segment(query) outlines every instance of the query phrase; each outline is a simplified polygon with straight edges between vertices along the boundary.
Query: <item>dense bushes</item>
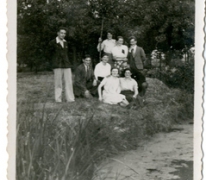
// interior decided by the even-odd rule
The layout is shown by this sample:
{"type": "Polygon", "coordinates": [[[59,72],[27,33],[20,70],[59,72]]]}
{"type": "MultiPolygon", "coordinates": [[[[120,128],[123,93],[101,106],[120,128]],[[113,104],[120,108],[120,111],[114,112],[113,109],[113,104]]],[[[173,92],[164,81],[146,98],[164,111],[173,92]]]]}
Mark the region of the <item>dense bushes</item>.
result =
{"type": "Polygon", "coordinates": [[[149,66],[145,67],[149,69],[145,71],[147,76],[157,78],[164,82],[167,85],[172,88],[179,88],[189,93],[194,93],[194,52],[191,53],[189,49],[185,54],[185,52],[177,51],[169,51],[165,53],[154,50],[151,54],[151,60],[148,61],[150,61],[149,66]]]}
{"type": "Polygon", "coordinates": [[[19,65],[19,70],[24,71],[23,66],[27,65],[27,70],[34,71],[49,69],[49,57],[45,54],[49,41],[56,37],[56,32],[59,26],[65,26],[68,30],[66,39],[69,45],[69,53],[70,59],[75,66],[81,61],[83,54],[88,53],[91,55],[95,63],[99,61],[98,53],[96,49],[98,39],[100,35],[102,16],[104,19],[103,38],[106,38],[106,32],[109,28],[114,31],[114,38],[121,35],[125,38],[125,42],[128,46],[128,38],[132,35],[136,36],[138,40],[138,44],[143,47],[148,54],[157,46],[166,52],[171,46],[176,49],[182,49],[185,45],[189,46],[194,43],[194,0],[175,0],[171,1],[159,0],[149,1],[151,0],[128,0],[130,1],[114,0],[110,1],[106,0],[91,0],[87,1],[83,0],[18,0],[17,23],[17,39],[18,43],[17,50],[17,61],[19,65]],[[94,17],[95,12],[98,13],[99,18],[94,17]]]}
{"type": "Polygon", "coordinates": [[[170,69],[165,70],[161,72],[161,77],[164,82],[170,87],[179,88],[184,90],[190,93],[194,93],[194,65],[192,64],[184,64],[186,65],[170,69]]]}

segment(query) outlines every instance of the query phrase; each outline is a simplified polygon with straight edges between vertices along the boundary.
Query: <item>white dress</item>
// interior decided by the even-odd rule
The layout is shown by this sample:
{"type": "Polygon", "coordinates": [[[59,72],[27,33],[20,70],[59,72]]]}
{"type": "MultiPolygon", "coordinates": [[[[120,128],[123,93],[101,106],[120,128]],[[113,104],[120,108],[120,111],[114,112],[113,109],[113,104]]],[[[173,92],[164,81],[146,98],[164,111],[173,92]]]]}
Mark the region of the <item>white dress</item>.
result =
{"type": "Polygon", "coordinates": [[[111,76],[107,77],[106,77],[102,80],[101,85],[105,86],[104,87],[102,98],[104,103],[113,104],[117,104],[123,101],[124,99],[125,101],[125,96],[121,94],[120,93],[120,83],[119,78],[111,76]]]}

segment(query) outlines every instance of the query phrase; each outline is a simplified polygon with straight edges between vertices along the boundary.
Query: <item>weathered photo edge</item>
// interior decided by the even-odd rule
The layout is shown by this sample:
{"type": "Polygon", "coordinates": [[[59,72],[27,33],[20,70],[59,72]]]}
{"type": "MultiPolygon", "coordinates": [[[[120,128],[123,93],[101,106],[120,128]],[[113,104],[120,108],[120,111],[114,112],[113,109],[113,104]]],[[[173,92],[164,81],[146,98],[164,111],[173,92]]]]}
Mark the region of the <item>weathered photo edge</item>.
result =
{"type": "MultiPolygon", "coordinates": [[[[203,100],[203,67],[204,63],[203,54],[204,40],[205,35],[203,30],[204,22],[205,6],[205,2],[201,0],[196,0],[195,35],[195,69],[195,99],[194,106],[195,104],[194,115],[194,175],[194,180],[202,179],[202,155],[203,157],[202,148],[202,129],[203,121],[202,123],[203,114],[203,110],[202,106],[203,100]]],[[[7,36],[8,38],[7,44],[8,50],[7,58],[9,66],[8,73],[8,93],[9,91],[8,100],[9,107],[8,114],[8,143],[7,150],[9,154],[7,176],[9,180],[15,180],[16,141],[16,96],[16,62],[16,48],[17,42],[16,35],[17,31],[16,26],[17,22],[16,21],[16,1],[8,0],[7,3],[8,30],[7,36]]]]}

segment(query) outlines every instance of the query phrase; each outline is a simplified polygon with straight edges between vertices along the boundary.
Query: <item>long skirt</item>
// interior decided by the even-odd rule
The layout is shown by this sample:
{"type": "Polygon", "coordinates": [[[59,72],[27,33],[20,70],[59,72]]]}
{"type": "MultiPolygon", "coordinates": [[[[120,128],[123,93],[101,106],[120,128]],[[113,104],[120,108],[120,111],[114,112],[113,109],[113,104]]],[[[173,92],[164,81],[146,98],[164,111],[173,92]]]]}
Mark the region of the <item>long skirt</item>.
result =
{"type": "Polygon", "coordinates": [[[124,99],[125,101],[125,96],[121,94],[115,93],[107,93],[104,89],[103,94],[103,101],[104,103],[113,104],[117,104],[123,101],[124,99]]]}

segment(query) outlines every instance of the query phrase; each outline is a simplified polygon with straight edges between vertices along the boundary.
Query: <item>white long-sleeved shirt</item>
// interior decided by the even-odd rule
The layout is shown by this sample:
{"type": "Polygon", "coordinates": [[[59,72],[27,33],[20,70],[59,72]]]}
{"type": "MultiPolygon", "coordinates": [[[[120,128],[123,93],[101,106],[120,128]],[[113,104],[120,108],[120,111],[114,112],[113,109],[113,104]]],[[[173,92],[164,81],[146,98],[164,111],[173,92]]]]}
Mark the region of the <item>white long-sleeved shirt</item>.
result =
{"type": "Polygon", "coordinates": [[[98,77],[105,77],[111,74],[111,65],[108,63],[107,62],[105,66],[101,61],[100,63],[99,63],[95,66],[94,73],[96,79],[98,79],[98,77]]]}
{"type": "Polygon", "coordinates": [[[120,58],[126,58],[128,54],[128,47],[126,45],[122,45],[120,46],[117,45],[112,49],[112,53],[113,57],[120,58]]]}
{"type": "MultiPolygon", "coordinates": [[[[111,54],[112,50],[116,44],[116,40],[112,39],[108,39],[104,40],[101,44],[101,50],[102,50],[106,53],[107,53],[111,54]]],[[[100,51],[100,42],[97,46],[97,50],[100,51]]]]}

